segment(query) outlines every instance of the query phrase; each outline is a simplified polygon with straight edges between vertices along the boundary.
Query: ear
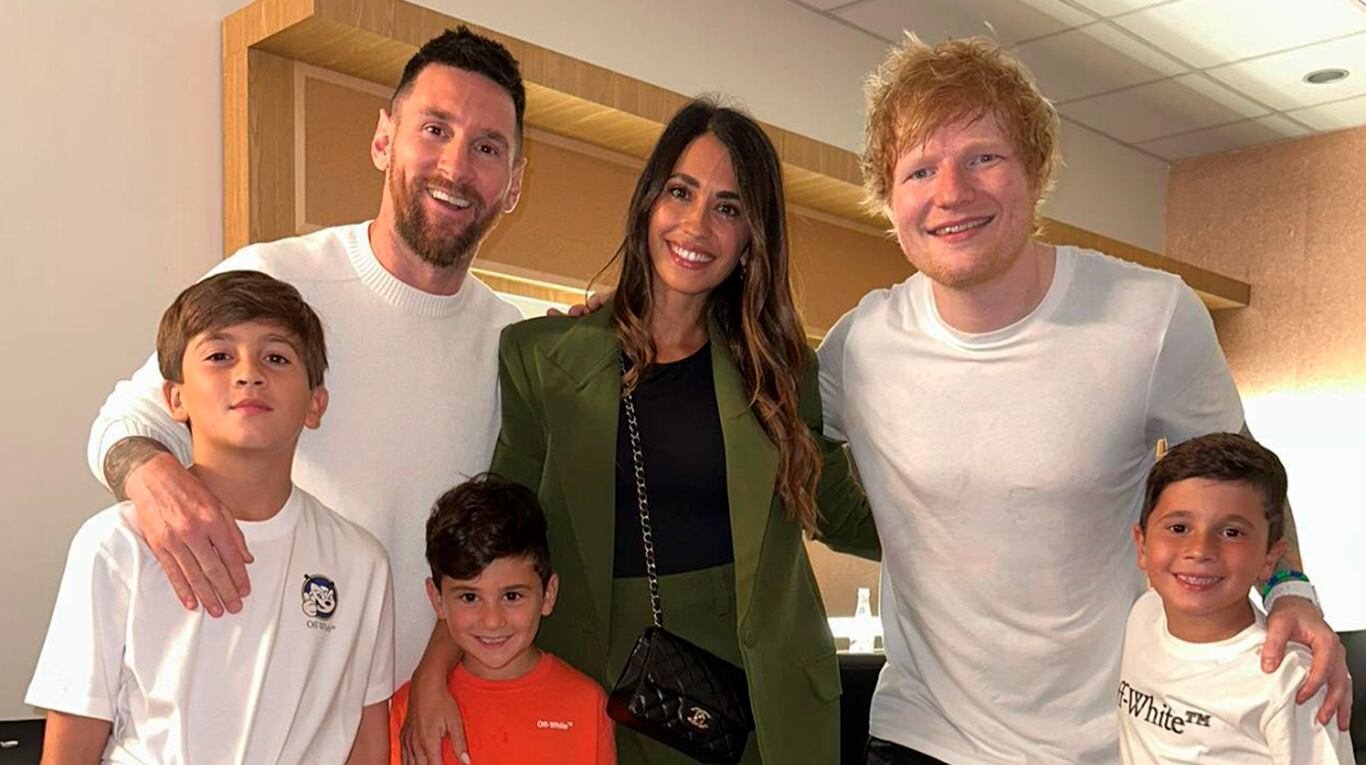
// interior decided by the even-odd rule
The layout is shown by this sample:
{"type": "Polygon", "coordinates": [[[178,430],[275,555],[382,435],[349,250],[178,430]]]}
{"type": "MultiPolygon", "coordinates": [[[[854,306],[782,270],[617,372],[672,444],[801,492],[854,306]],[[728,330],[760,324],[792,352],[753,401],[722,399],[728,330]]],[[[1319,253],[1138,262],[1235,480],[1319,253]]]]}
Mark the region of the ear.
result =
{"type": "Polygon", "coordinates": [[[184,406],[180,390],[181,384],[166,380],[163,384],[162,394],[171,416],[178,422],[186,424],[189,420],[189,414],[184,406]]]}
{"type": "Polygon", "coordinates": [[[1269,549],[1261,571],[1259,573],[1259,579],[1262,581],[1269,579],[1275,572],[1276,563],[1284,554],[1288,546],[1287,540],[1283,538],[1272,545],[1269,549]]]}
{"type": "Polygon", "coordinates": [[[325,386],[320,385],[312,389],[310,403],[304,422],[305,428],[316,429],[320,426],[322,417],[326,410],[329,402],[329,395],[325,386]]]}
{"type": "Polygon", "coordinates": [[[377,123],[371,145],[372,162],[377,169],[383,172],[387,172],[389,164],[389,152],[392,142],[395,121],[386,109],[380,109],[377,123]]]}
{"type": "Polygon", "coordinates": [[[541,609],[541,616],[548,616],[552,613],[557,600],[558,590],[558,574],[552,573],[546,584],[544,597],[541,609]]]}
{"type": "Polygon", "coordinates": [[[1143,528],[1140,523],[1135,523],[1132,528],[1132,535],[1137,552],[1137,565],[1140,570],[1146,571],[1146,562],[1145,541],[1143,528]]]}
{"type": "Polygon", "coordinates": [[[428,577],[425,581],[426,592],[429,600],[433,608],[437,619],[442,621],[446,620],[445,605],[440,593],[432,578],[428,577]]]}
{"type": "Polygon", "coordinates": [[[520,199],[523,177],[527,161],[525,156],[519,156],[514,162],[508,192],[503,203],[502,212],[508,214],[514,211],[520,199]]]}

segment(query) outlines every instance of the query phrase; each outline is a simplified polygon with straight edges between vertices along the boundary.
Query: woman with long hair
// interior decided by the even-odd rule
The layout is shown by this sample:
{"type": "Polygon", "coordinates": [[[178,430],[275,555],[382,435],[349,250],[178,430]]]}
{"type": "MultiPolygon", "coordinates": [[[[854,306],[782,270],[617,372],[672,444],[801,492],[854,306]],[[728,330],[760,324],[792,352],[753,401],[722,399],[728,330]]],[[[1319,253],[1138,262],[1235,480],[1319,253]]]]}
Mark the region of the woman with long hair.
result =
{"type": "MultiPolygon", "coordinates": [[[[665,628],[744,670],[754,727],[742,763],[833,765],[838,761],[840,684],[835,649],[802,540],[803,531],[841,550],[874,558],[879,552],[873,520],[840,446],[822,438],[816,364],[793,304],[780,163],[769,139],[749,116],[706,100],[688,103],[666,126],[635,187],[618,256],[622,272],[611,305],[585,318],[538,318],[509,327],[502,337],[500,372],[503,421],[492,470],[536,490],[547,515],[553,564],[560,577],[559,603],[542,625],[537,644],[612,689],[641,630],[652,623],[638,491],[646,494],[665,628]]],[[[695,760],[618,725],[618,756],[621,763],[691,763],[695,760]]]]}

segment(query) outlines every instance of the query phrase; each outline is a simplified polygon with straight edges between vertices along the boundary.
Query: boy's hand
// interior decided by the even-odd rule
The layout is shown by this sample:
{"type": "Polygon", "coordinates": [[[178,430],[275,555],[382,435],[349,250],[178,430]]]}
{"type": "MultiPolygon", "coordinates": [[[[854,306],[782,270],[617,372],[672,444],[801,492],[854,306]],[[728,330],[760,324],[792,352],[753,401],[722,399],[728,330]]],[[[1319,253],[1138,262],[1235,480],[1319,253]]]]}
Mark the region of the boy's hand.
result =
{"type": "Polygon", "coordinates": [[[581,317],[597,311],[613,296],[615,290],[604,293],[596,293],[589,295],[584,303],[571,306],[566,313],[554,308],[547,309],[547,316],[560,316],[581,317]]]}
{"type": "Polygon", "coordinates": [[[420,671],[414,674],[409,691],[408,708],[400,738],[400,747],[403,765],[441,765],[443,743],[449,746],[452,754],[462,763],[470,764],[460,711],[448,688],[444,673],[434,672],[428,677],[420,671]]]}
{"type": "Polygon", "coordinates": [[[1337,635],[1326,623],[1317,607],[1308,599],[1287,595],[1276,600],[1267,621],[1267,636],[1262,649],[1262,670],[1270,673],[1280,665],[1288,642],[1293,640],[1310,648],[1312,655],[1311,669],[1296,696],[1296,704],[1302,704],[1312,698],[1327,681],[1327,692],[1316,718],[1320,724],[1329,725],[1336,714],[1339,730],[1347,731],[1350,725],[1352,705],[1351,680],[1346,662],[1346,652],[1337,635]]]}
{"type": "Polygon", "coordinates": [[[133,502],[138,528],[184,606],[191,611],[201,604],[212,617],[238,612],[250,590],[245,564],[253,560],[242,534],[229,510],[171,454],[163,453],[149,459],[130,473],[124,487],[127,496],[133,502]]]}

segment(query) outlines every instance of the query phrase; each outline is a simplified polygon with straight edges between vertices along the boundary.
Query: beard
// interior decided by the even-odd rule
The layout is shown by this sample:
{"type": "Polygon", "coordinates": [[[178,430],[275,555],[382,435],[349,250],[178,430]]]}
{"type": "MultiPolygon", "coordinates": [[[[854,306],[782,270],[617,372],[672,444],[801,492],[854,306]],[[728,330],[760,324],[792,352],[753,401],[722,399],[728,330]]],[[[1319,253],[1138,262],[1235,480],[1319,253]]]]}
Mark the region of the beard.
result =
{"type": "Polygon", "coordinates": [[[418,180],[405,184],[398,174],[391,173],[389,182],[396,209],[396,224],[399,235],[421,260],[439,268],[467,268],[485,237],[498,217],[498,207],[488,205],[475,189],[467,184],[435,184],[418,180]],[[473,220],[463,226],[453,226],[446,222],[432,219],[423,206],[421,197],[426,194],[426,188],[433,185],[470,202],[473,220]]]}

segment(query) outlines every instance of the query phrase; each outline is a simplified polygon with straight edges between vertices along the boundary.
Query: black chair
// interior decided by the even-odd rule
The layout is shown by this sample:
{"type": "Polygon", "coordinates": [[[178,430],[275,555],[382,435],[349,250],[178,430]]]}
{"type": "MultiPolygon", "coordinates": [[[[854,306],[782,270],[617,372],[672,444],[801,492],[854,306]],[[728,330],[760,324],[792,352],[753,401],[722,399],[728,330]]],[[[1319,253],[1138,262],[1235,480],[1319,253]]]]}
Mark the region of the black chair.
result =
{"type": "Polygon", "coordinates": [[[1348,667],[1353,679],[1353,713],[1350,728],[1350,732],[1358,763],[1366,763],[1366,630],[1338,633],[1346,650],[1348,667]]]}

